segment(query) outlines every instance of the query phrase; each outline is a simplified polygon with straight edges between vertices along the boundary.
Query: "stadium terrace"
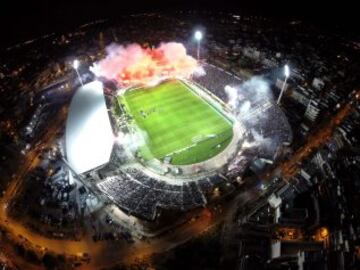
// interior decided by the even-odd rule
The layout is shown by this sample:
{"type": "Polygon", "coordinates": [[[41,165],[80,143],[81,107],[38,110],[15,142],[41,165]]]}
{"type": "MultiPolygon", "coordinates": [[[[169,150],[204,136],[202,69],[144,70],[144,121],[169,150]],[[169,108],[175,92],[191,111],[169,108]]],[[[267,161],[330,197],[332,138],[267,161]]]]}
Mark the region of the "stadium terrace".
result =
{"type": "MultiPolygon", "coordinates": [[[[183,45],[176,43],[165,43],[154,49],[144,49],[137,45],[121,46],[112,44],[107,51],[108,55],[91,68],[99,79],[79,88],[72,100],[66,129],[67,157],[75,177],[82,179],[85,185],[106,201],[117,206],[124,214],[134,217],[140,222],[147,222],[157,220],[160,227],[170,224],[161,221],[166,213],[172,213],[177,219],[183,215],[211,203],[213,190],[220,188],[225,189],[224,196],[231,191],[241,175],[255,158],[274,159],[279,147],[285,142],[291,141],[292,137],[289,125],[283,113],[269,97],[248,92],[241,95],[241,100],[237,101],[237,108],[232,107],[224,90],[243,83],[240,78],[218,67],[204,62],[200,63],[187,54],[183,45]],[[239,113],[244,105],[252,104],[247,112],[239,113]],[[277,119],[276,124],[268,119],[277,119]],[[271,141],[271,147],[264,143],[271,141]],[[76,126],[71,123],[84,123],[76,126]],[[116,84],[107,84],[110,80],[116,84]],[[197,76],[199,69],[202,76],[197,76]]],[[[140,234],[148,230],[145,225],[140,234]]]]}

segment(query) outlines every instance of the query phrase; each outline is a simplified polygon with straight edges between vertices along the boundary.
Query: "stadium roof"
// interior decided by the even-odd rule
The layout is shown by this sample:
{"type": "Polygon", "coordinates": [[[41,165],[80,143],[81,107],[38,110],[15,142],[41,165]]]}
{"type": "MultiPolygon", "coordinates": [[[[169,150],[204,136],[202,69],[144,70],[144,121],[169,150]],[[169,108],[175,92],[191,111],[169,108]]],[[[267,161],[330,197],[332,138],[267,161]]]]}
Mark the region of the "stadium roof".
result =
{"type": "Polygon", "coordinates": [[[114,138],[104,96],[102,83],[98,81],[94,81],[79,88],[73,97],[71,102],[66,125],[66,153],[69,164],[76,173],[80,174],[107,163],[110,159],[111,154],[114,141],[114,138]]]}

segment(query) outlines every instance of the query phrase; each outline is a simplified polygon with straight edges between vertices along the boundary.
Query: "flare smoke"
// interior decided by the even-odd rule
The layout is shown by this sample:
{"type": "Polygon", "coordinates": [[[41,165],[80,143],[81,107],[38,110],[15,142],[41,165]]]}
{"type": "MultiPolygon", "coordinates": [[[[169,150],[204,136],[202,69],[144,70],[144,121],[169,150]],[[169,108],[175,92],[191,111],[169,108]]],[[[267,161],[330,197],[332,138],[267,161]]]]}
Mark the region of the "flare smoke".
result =
{"type": "Polygon", "coordinates": [[[104,77],[110,80],[115,80],[120,86],[137,85],[148,85],[155,84],[161,80],[170,77],[176,77],[187,78],[194,74],[201,73],[201,69],[196,59],[186,53],[186,48],[180,43],[171,42],[167,43],[162,43],[156,48],[143,48],[138,44],[132,44],[125,46],[114,44],[109,45],[106,49],[107,56],[94,65],[91,69],[98,77],[104,77]]]}

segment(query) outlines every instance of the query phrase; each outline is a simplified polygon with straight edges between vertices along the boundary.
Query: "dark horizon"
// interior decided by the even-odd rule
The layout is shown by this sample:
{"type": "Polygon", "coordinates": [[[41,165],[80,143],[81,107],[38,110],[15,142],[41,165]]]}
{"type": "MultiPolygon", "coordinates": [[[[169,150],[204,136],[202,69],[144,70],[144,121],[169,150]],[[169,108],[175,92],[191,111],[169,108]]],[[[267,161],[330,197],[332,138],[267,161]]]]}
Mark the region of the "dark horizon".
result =
{"type": "Polygon", "coordinates": [[[213,3],[203,0],[184,1],[174,0],[156,0],[151,3],[145,0],[129,1],[124,4],[121,0],[116,1],[112,0],[102,3],[94,0],[90,1],[78,1],[74,3],[64,2],[52,2],[41,0],[29,3],[4,3],[0,11],[0,20],[2,27],[2,42],[0,47],[5,48],[16,43],[54,32],[58,33],[70,31],[80,25],[98,19],[116,19],[117,15],[122,15],[145,12],[172,12],[180,10],[194,10],[199,11],[203,10],[237,12],[243,14],[264,16],[281,20],[293,20],[300,19],[324,28],[328,30],[342,32],[346,35],[352,35],[360,33],[357,28],[355,12],[351,5],[328,3],[324,4],[307,1],[287,2],[267,2],[263,3],[259,0],[252,1],[251,3],[245,1],[225,0],[213,3]]]}

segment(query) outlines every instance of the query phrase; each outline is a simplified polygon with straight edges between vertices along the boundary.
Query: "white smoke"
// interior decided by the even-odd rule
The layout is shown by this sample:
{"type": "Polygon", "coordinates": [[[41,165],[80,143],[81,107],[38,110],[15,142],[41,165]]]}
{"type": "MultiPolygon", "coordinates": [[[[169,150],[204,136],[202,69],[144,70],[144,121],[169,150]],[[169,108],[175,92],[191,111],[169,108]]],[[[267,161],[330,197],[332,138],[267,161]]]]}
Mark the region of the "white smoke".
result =
{"type": "Polygon", "coordinates": [[[147,143],[148,135],[145,131],[138,129],[136,132],[126,133],[119,132],[117,137],[116,138],[116,142],[120,145],[126,146],[131,152],[134,152],[147,143]]]}
{"type": "Polygon", "coordinates": [[[206,72],[203,67],[204,66],[198,65],[192,75],[192,76],[196,77],[200,77],[206,75],[206,72]]]}
{"type": "Polygon", "coordinates": [[[244,113],[244,109],[246,108],[250,110],[251,106],[246,105],[246,107],[242,107],[244,101],[249,101],[252,103],[256,102],[260,100],[273,100],[273,98],[268,82],[261,77],[255,76],[249,80],[237,86],[231,86],[227,85],[224,89],[226,94],[228,98],[228,105],[235,111],[239,112],[238,108],[241,108],[241,113],[244,113]]]}
{"type": "Polygon", "coordinates": [[[246,101],[241,105],[240,104],[239,111],[239,115],[242,116],[240,115],[244,115],[248,114],[251,108],[251,102],[248,100],[246,101]]]}
{"type": "Polygon", "coordinates": [[[273,146],[271,138],[268,137],[266,138],[261,134],[254,129],[251,129],[250,136],[243,142],[242,147],[243,149],[256,148],[260,148],[268,151],[270,150],[271,152],[273,146]]]}
{"type": "Polygon", "coordinates": [[[267,118],[267,114],[256,113],[254,106],[255,105],[263,104],[267,102],[273,102],[273,97],[268,82],[261,77],[255,76],[249,80],[239,85],[235,86],[225,86],[224,90],[227,95],[229,108],[232,108],[233,112],[237,117],[243,121],[253,124],[261,119],[267,118]]]}
{"type": "Polygon", "coordinates": [[[226,95],[227,93],[228,101],[228,105],[233,109],[237,107],[238,101],[238,89],[235,88],[228,85],[227,84],[224,88],[226,95]]]}
{"type": "Polygon", "coordinates": [[[257,142],[258,146],[267,147],[265,148],[270,148],[271,146],[271,142],[272,142],[270,138],[266,138],[261,134],[254,129],[253,130],[252,128],[251,133],[255,142],[257,142]]]}
{"type": "Polygon", "coordinates": [[[265,137],[259,132],[254,129],[258,121],[266,121],[268,116],[266,113],[262,113],[258,111],[259,104],[264,104],[267,102],[273,102],[273,98],[270,87],[268,82],[261,77],[255,76],[249,80],[237,86],[226,86],[224,89],[228,99],[228,105],[239,120],[250,130],[250,134],[242,144],[243,149],[258,148],[270,150],[273,146],[271,138],[265,137]]]}

